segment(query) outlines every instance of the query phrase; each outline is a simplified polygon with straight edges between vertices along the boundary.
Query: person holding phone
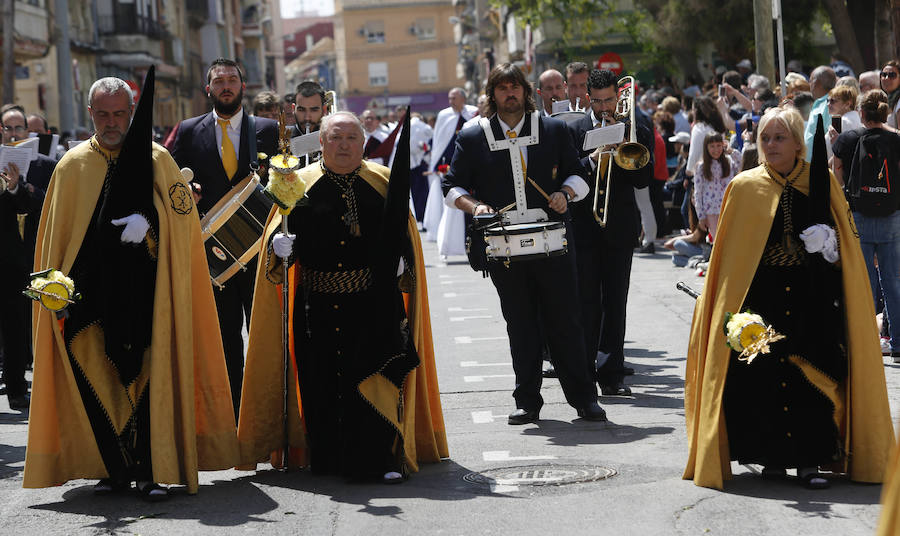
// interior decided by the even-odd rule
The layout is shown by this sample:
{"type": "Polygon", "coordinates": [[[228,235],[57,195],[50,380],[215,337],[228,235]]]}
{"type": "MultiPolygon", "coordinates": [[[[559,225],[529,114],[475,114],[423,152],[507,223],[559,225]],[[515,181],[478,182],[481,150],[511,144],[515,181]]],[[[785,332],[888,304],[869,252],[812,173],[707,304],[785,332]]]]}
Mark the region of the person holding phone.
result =
{"type": "Polygon", "coordinates": [[[827,102],[829,113],[831,116],[831,125],[829,126],[827,135],[828,141],[826,145],[830,158],[832,154],[832,146],[838,135],[843,132],[860,128],[862,126],[859,114],[856,108],[858,93],[857,89],[851,86],[840,85],[835,87],[829,92],[827,102]]]}

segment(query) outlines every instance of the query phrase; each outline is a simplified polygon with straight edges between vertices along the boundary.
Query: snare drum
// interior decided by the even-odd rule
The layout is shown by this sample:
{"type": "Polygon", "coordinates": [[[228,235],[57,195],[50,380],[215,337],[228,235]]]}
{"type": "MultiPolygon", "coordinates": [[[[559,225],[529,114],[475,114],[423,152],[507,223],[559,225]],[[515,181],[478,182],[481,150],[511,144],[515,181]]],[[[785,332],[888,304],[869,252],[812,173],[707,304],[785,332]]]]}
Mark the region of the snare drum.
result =
{"type": "Polygon", "coordinates": [[[508,262],[530,260],[567,254],[567,245],[565,224],[561,222],[539,222],[531,223],[493,226],[484,230],[484,237],[487,244],[486,251],[489,260],[508,262]]]}
{"type": "Polygon", "coordinates": [[[212,283],[222,289],[225,282],[240,270],[246,270],[248,265],[261,248],[264,227],[273,203],[271,199],[265,195],[257,174],[253,173],[240,182],[209,211],[200,222],[212,283]]]}

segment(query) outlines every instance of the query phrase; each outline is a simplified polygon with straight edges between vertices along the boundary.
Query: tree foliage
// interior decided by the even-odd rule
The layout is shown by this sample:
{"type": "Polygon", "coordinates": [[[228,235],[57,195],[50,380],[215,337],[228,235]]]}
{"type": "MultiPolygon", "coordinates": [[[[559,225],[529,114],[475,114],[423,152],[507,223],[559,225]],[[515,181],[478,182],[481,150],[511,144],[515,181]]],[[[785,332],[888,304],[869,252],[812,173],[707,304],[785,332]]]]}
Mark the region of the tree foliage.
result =
{"type": "MultiPolygon", "coordinates": [[[[589,46],[599,43],[604,36],[597,31],[602,23],[614,31],[627,34],[634,45],[644,56],[641,68],[652,67],[658,70],[672,71],[677,68],[688,73],[696,71],[695,61],[699,50],[708,43],[712,45],[718,57],[733,65],[743,58],[753,59],[755,54],[754,33],[753,2],[746,0],[633,0],[634,10],[621,9],[626,4],[620,0],[490,0],[494,6],[506,5],[523,24],[530,23],[535,26],[551,19],[559,21],[563,29],[563,46],[572,46],[576,43],[589,46]]],[[[813,20],[821,6],[821,0],[784,0],[782,4],[786,53],[786,59],[798,57],[816,61],[811,41],[813,20]]]]}

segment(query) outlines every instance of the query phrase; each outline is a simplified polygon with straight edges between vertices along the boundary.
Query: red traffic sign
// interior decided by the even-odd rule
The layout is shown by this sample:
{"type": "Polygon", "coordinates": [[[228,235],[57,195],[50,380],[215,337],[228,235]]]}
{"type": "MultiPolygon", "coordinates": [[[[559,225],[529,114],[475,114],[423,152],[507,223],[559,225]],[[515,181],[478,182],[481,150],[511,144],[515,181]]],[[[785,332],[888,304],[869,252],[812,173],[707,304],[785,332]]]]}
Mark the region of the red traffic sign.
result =
{"type": "Polygon", "coordinates": [[[129,86],[132,91],[135,105],[138,102],[140,94],[141,89],[139,85],[135,82],[131,80],[125,80],[126,84],[129,86]]]}
{"type": "Polygon", "coordinates": [[[623,72],[623,63],[622,59],[618,54],[611,52],[607,52],[600,56],[597,62],[598,69],[603,69],[612,71],[617,76],[623,72]]]}

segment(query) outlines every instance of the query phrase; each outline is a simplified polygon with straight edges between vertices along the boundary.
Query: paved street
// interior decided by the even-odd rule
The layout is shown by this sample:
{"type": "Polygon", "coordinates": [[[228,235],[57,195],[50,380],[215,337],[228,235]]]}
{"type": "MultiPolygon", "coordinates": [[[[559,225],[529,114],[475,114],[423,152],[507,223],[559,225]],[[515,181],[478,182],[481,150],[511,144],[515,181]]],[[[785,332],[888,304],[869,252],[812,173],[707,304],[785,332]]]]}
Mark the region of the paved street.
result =
{"type": "MultiPolygon", "coordinates": [[[[346,484],[342,479],[295,473],[226,471],[201,474],[201,491],[194,497],[178,491],[169,502],[148,505],[132,494],[102,499],[93,496],[90,481],[73,481],[55,489],[21,490],[27,415],[8,410],[5,397],[0,398],[0,524],[1,534],[376,534],[519,534],[716,535],[806,534],[872,535],[878,519],[880,487],[837,480],[829,491],[808,491],[794,481],[762,482],[757,467],[734,466],[736,475],[723,492],[701,488],[680,478],[687,452],[683,411],[683,373],[693,299],[674,289],[679,279],[698,289],[704,282],[690,270],[673,267],[667,254],[634,256],[625,359],[637,372],[628,378],[634,397],[600,399],[611,421],[599,424],[578,419],[566,403],[556,380],[546,380],[542,393],[546,401],[538,425],[508,426],[505,417],[514,407],[512,398],[513,376],[505,330],[494,287],[459,258],[445,264],[436,256],[434,243],[425,243],[429,291],[440,384],[451,458],[423,469],[401,486],[346,484]],[[556,478],[584,479],[588,482],[556,485],[556,478]],[[523,485],[524,477],[545,485],[523,485]]],[[[898,367],[885,365],[894,417],[900,411],[898,367]]]]}

